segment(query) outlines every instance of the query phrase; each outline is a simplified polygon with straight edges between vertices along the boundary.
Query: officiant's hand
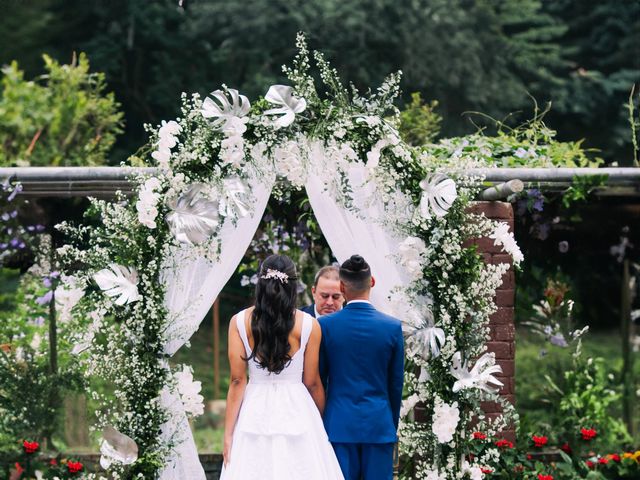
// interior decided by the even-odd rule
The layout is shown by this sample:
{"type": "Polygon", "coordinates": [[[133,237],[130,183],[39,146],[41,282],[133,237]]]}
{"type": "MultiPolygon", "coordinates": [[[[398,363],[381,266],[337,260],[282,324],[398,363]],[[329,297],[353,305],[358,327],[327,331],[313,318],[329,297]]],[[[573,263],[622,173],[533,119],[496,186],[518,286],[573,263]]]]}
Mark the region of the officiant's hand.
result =
{"type": "Polygon", "coordinates": [[[230,463],[230,456],[232,441],[232,437],[226,437],[226,435],[224,439],[223,454],[223,460],[225,467],[230,463]]]}

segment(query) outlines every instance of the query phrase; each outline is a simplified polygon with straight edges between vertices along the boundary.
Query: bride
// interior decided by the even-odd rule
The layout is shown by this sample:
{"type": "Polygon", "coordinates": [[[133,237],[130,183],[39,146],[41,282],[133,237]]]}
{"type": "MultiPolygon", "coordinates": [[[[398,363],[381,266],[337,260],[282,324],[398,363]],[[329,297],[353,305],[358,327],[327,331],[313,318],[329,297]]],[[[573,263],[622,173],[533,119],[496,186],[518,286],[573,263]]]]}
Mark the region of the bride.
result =
{"type": "Polygon", "coordinates": [[[263,262],[255,292],[255,306],[236,314],[230,321],[228,343],[231,377],[227,399],[225,422],[222,480],[287,479],[322,480],[345,480],[326,433],[321,418],[325,402],[325,395],[319,373],[319,357],[321,330],[317,321],[309,315],[296,309],[297,282],[295,265],[289,257],[273,254],[263,262]],[[250,375],[247,382],[247,366],[250,375]]]}

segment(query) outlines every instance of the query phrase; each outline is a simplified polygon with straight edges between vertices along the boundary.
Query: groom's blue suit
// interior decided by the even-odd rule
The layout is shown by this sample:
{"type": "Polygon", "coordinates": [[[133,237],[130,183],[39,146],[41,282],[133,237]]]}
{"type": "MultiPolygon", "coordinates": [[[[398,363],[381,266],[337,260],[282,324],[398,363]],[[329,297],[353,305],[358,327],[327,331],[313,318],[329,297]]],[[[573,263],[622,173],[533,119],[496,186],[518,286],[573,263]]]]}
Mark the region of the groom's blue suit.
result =
{"type": "Polygon", "coordinates": [[[341,311],[319,318],[322,329],[321,360],[321,375],[327,388],[327,399],[324,415],[324,424],[337,456],[346,480],[390,480],[393,474],[393,449],[396,442],[403,383],[404,365],[403,335],[400,321],[377,311],[369,302],[349,302],[341,311]]]}

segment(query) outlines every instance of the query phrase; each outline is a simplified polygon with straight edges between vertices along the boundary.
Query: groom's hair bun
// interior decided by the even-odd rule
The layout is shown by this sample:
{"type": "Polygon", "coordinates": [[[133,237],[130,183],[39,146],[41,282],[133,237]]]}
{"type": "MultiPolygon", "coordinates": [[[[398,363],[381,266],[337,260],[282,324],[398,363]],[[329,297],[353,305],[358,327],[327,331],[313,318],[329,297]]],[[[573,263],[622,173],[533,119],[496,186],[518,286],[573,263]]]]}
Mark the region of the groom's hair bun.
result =
{"type": "Polygon", "coordinates": [[[340,280],[351,290],[355,292],[363,292],[369,289],[371,285],[371,270],[369,265],[361,255],[353,255],[340,266],[340,280]]]}

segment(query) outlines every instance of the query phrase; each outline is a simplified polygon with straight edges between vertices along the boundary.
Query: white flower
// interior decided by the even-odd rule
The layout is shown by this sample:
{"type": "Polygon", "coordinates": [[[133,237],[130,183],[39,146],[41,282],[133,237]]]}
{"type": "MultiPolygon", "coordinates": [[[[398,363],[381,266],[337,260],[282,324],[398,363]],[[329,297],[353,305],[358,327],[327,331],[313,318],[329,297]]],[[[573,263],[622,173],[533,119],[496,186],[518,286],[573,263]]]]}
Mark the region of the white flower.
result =
{"type": "Polygon", "coordinates": [[[232,165],[237,168],[241,166],[244,159],[244,139],[240,136],[232,136],[222,140],[221,145],[220,156],[223,163],[232,165]]]}
{"type": "Polygon", "coordinates": [[[223,133],[228,137],[242,136],[243,133],[246,132],[247,128],[246,123],[250,120],[246,117],[242,118],[238,117],[230,117],[227,121],[223,128],[223,133]]]}
{"type": "Polygon", "coordinates": [[[406,399],[402,401],[402,405],[400,411],[400,418],[406,417],[409,413],[420,401],[420,399],[418,395],[414,393],[406,399]]]}
{"type": "Polygon", "coordinates": [[[181,127],[177,122],[172,120],[168,122],[163,121],[159,130],[159,135],[162,137],[172,135],[178,135],[181,131],[181,127]]]}
{"type": "Polygon", "coordinates": [[[489,235],[489,238],[494,239],[494,245],[501,245],[506,252],[512,257],[515,264],[519,264],[524,258],[522,253],[514,238],[513,233],[509,231],[509,225],[504,222],[499,222],[494,232],[489,235]]]}
{"type": "Polygon", "coordinates": [[[275,146],[273,153],[276,169],[280,174],[284,176],[295,186],[303,186],[306,182],[307,175],[305,167],[302,161],[302,154],[297,141],[289,141],[281,145],[275,146]]]}
{"type": "Polygon", "coordinates": [[[467,473],[470,477],[471,480],[481,480],[484,478],[484,474],[482,472],[481,468],[476,465],[471,465],[465,460],[463,460],[461,469],[463,473],[467,473]]]}
{"type": "Polygon", "coordinates": [[[423,272],[424,256],[426,252],[426,246],[423,240],[417,237],[409,236],[398,246],[398,251],[400,258],[400,264],[404,266],[412,281],[413,280],[417,280],[423,277],[423,272]]]}
{"type": "Polygon", "coordinates": [[[272,85],[265,96],[266,101],[280,106],[281,107],[271,109],[264,112],[265,115],[277,115],[284,114],[274,121],[276,128],[282,128],[291,125],[295,119],[295,115],[303,112],[306,108],[306,99],[293,96],[293,88],[285,85],[272,85]]]}
{"type": "Polygon", "coordinates": [[[177,388],[186,412],[195,417],[204,414],[204,397],[198,393],[201,391],[201,381],[194,381],[192,371],[190,367],[184,365],[182,371],[174,373],[174,377],[177,383],[177,388]]]}
{"type": "Polygon", "coordinates": [[[468,368],[467,361],[462,362],[462,354],[458,351],[453,355],[450,369],[450,373],[457,379],[452,388],[453,392],[468,388],[477,388],[484,391],[493,392],[499,387],[504,385],[492,375],[497,373],[502,373],[502,368],[498,365],[496,365],[494,355],[490,353],[483,354],[476,362],[474,366],[470,371],[468,368]]]}
{"type": "Polygon", "coordinates": [[[440,444],[441,443],[447,443],[454,439],[453,438],[460,419],[460,413],[456,402],[450,405],[445,403],[436,396],[436,403],[435,403],[432,427],[432,431],[436,436],[440,444]]]}
{"type": "Polygon", "coordinates": [[[160,180],[154,176],[145,181],[140,190],[138,196],[138,200],[136,203],[136,209],[138,213],[138,219],[140,223],[151,229],[155,229],[157,226],[155,222],[158,212],[156,206],[160,198],[159,194],[154,191],[159,188],[160,188],[161,184],[160,180]]]}
{"type": "Polygon", "coordinates": [[[68,323],[71,319],[71,312],[73,308],[84,295],[84,289],[76,286],[77,280],[73,277],[67,277],[60,286],[56,289],[55,294],[56,309],[61,323],[68,323]]]}

